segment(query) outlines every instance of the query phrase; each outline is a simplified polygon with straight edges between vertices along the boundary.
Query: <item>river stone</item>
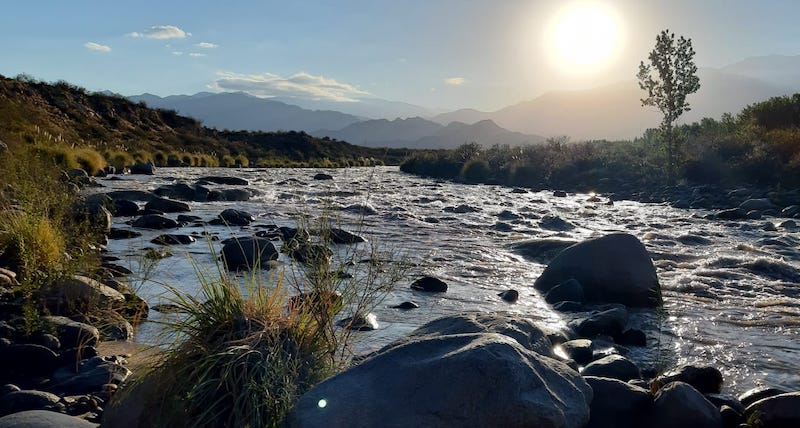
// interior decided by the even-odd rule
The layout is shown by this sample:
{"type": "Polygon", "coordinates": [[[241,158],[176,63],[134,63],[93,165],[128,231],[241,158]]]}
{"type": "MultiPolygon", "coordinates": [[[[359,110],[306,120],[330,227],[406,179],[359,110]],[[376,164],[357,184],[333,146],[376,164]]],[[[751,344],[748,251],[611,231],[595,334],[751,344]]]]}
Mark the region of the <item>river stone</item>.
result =
{"type": "Polygon", "coordinates": [[[575,227],[574,225],[564,220],[557,216],[545,215],[539,222],[539,226],[543,229],[551,230],[556,231],[566,231],[574,229],[575,227]]]}
{"type": "Polygon", "coordinates": [[[187,245],[196,242],[196,240],[193,236],[180,234],[162,234],[152,239],[150,242],[159,245],[187,245]]]}
{"type": "Polygon", "coordinates": [[[0,418],[0,428],[94,428],[99,425],[91,423],[81,418],[47,410],[31,410],[11,414],[0,418]]]}
{"type": "Polygon", "coordinates": [[[251,269],[259,268],[263,269],[267,268],[269,261],[278,259],[279,254],[273,243],[267,239],[255,237],[246,237],[244,238],[234,238],[228,241],[224,244],[221,252],[221,256],[228,270],[251,269]]]}
{"type": "Polygon", "coordinates": [[[720,393],[723,381],[723,377],[720,371],[714,367],[706,366],[701,366],[685,365],[671,370],[657,377],[653,382],[651,386],[652,390],[657,390],[671,382],[680,381],[690,385],[703,394],[716,394],[720,393]]]}
{"type": "Polygon", "coordinates": [[[44,316],[42,319],[47,327],[53,329],[58,336],[59,340],[64,348],[69,348],[89,346],[96,346],[99,340],[100,335],[98,329],[91,325],[75,321],[69,318],[61,316],[44,316]]]}
{"type": "Polygon", "coordinates": [[[412,301],[406,301],[399,304],[391,306],[390,307],[394,309],[400,309],[405,310],[416,309],[420,307],[419,304],[416,303],[412,301]]]}
{"type": "Polygon", "coordinates": [[[583,427],[588,421],[592,391],[581,376],[564,364],[526,349],[513,339],[499,334],[483,333],[420,338],[391,347],[358,365],[323,382],[300,397],[287,419],[287,425],[294,427],[393,427],[408,426],[431,427],[470,426],[527,427],[583,427]]]}
{"type": "Polygon", "coordinates": [[[153,163],[147,162],[149,163],[141,163],[135,164],[129,167],[130,174],[154,175],[156,169],[153,163]]]}
{"type": "Polygon", "coordinates": [[[757,401],[770,397],[782,394],[789,393],[790,391],[784,389],[765,386],[760,386],[751,389],[745,392],[738,397],[738,399],[745,408],[757,401]]]}
{"type": "Polygon", "coordinates": [[[590,420],[586,428],[639,428],[653,406],[653,399],[647,390],[616,379],[590,376],[583,375],[585,380],[593,390],[593,398],[590,408],[590,420]]]}
{"type": "Polygon", "coordinates": [[[650,424],[645,426],[656,428],[722,428],[721,416],[718,408],[709,401],[699,392],[690,385],[679,381],[670,384],[663,388],[656,394],[653,409],[650,415],[650,424]]]}
{"type": "Polygon", "coordinates": [[[414,281],[411,285],[411,289],[419,291],[430,292],[446,292],[449,286],[443,281],[435,277],[425,276],[414,281]]]}
{"type": "Polygon", "coordinates": [[[340,327],[351,330],[360,331],[368,331],[377,330],[379,326],[376,315],[372,313],[365,314],[367,315],[359,314],[341,320],[337,323],[340,327]]]}
{"type": "Polygon", "coordinates": [[[745,420],[753,426],[761,428],[794,428],[800,426],[800,391],[778,395],[762,399],[752,404],[747,407],[743,416],[745,420]]]}
{"type": "Polygon", "coordinates": [[[598,335],[603,334],[615,337],[620,336],[627,324],[628,318],[628,313],[626,309],[620,305],[620,306],[600,311],[595,311],[585,318],[575,320],[569,323],[569,326],[573,328],[580,337],[592,338],[598,335]]]}
{"type": "Polygon", "coordinates": [[[720,408],[723,406],[726,406],[736,411],[739,415],[743,414],[745,410],[745,406],[735,397],[731,395],[727,394],[723,394],[704,394],[705,397],[716,406],[720,408]]]}
{"type": "Polygon", "coordinates": [[[587,365],[581,373],[585,376],[592,376],[603,377],[621,380],[626,382],[633,379],[637,379],[641,378],[641,373],[639,368],[630,360],[620,355],[609,355],[587,365]]]}
{"type": "Polygon", "coordinates": [[[114,199],[112,207],[114,212],[113,214],[120,217],[129,216],[133,216],[138,215],[140,209],[137,203],[133,201],[124,199],[114,199]]]}
{"type": "Polygon", "coordinates": [[[585,365],[590,363],[593,358],[593,346],[591,341],[587,339],[575,339],[564,342],[559,345],[561,349],[568,358],[573,360],[580,365],[585,365]]]}
{"type": "Polygon", "coordinates": [[[100,392],[105,384],[122,384],[132,373],[118,361],[116,357],[106,357],[96,356],[79,362],[76,372],[75,366],[64,366],[53,373],[51,390],[58,393],[70,395],[86,394],[100,392]]]}
{"type": "Polygon", "coordinates": [[[246,180],[241,178],[236,177],[224,176],[204,176],[198,180],[217,184],[230,185],[239,185],[246,186],[250,183],[246,180]]]}
{"type": "Polygon", "coordinates": [[[158,214],[147,214],[138,218],[131,223],[131,226],[146,229],[153,229],[157,230],[159,229],[178,228],[180,225],[176,221],[158,214]]]}
{"type": "Polygon", "coordinates": [[[64,309],[68,311],[79,306],[88,305],[106,308],[117,307],[125,302],[125,297],[119,292],[93,279],[79,275],[75,275],[71,277],[59,280],[49,287],[46,287],[41,290],[42,295],[45,299],[48,307],[55,313],[62,313],[64,309]]]}
{"type": "Polygon", "coordinates": [[[59,365],[58,355],[47,347],[35,344],[13,344],[5,347],[0,347],[0,379],[19,379],[28,381],[32,378],[49,376],[59,365]]]}
{"type": "Polygon", "coordinates": [[[556,286],[570,279],[575,279],[582,285],[587,301],[596,302],[621,303],[630,306],[658,306],[661,302],[661,293],[654,265],[643,244],[635,236],[624,233],[614,233],[601,237],[587,240],[565,249],[550,263],[534,284],[535,288],[541,292],[546,293],[556,286]]]}
{"type": "Polygon", "coordinates": [[[237,226],[245,226],[256,220],[251,214],[241,210],[231,209],[224,209],[217,217],[225,224],[237,226]]]}
{"type": "Polygon", "coordinates": [[[331,228],[328,232],[331,241],[335,244],[353,244],[357,243],[366,242],[366,239],[360,236],[339,228],[331,228]]]}
{"type": "Polygon", "coordinates": [[[7,393],[0,402],[0,416],[5,416],[14,413],[31,410],[40,410],[49,409],[58,403],[60,399],[58,396],[48,392],[33,390],[21,390],[7,393]]]}
{"type": "Polygon", "coordinates": [[[775,208],[775,205],[767,198],[761,198],[757,199],[749,199],[743,202],[739,205],[739,209],[750,212],[754,210],[759,211],[763,211],[775,208]]]}
{"type": "Polygon", "coordinates": [[[318,173],[313,176],[314,181],[315,180],[331,180],[334,178],[331,175],[323,173],[318,173]]]}
{"type": "Polygon", "coordinates": [[[399,343],[406,339],[411,340],[421,337],[437,337],[441,336],[477,333],[496,333],[511,337],[527,349],[545,356],[553,357],[552,344],[546,333],[532,321],[517,315],[509,314],[489,314],[478,312],[470,312],[465,314],[445,316],[431,321],[416,329],[409,336],[394,343],[399,343]]]}
{"type": "Polygon", "coordinates": [[[152,191],[158,196],[187,201],[193,201],[202,202],[208,200],[209,189],[200,185],[189,185],[185,183],[177,183],[173,184],[163,185],[152,191]]]}
{"type": "Polygon", "coordinates": [[[519,292],[516,290],[510,289],[512,290],[508,290],[498,293],[498,296],[503,300],[510,303],[514,303],[518,301],[519,297],[519,292]]]}
{"type": "Polygon", "coordinates": [[[714,216],[715,218],[723,220],[742,220],[747,218],[747,211],[740,208],[736,208],[732,209],[724,210],[717,212],[714,216]]]}
{"type": "Polygon", "coordinates": [[[191,210],[187,203],[159,197],[155,197],[145,204],[144,209],[147,210],[155,210],[164,213],[170,213],[187,212],[191,210]]]}
{"type": "Polygon", "coordinates": [[[557,285],[548,291],[544,297],[546,302],[553,304],[554,303],[565,301],[585,302],[585,296],[583,290],[583,288],[579,282],[571,278],[566,281],[557,285]]]}

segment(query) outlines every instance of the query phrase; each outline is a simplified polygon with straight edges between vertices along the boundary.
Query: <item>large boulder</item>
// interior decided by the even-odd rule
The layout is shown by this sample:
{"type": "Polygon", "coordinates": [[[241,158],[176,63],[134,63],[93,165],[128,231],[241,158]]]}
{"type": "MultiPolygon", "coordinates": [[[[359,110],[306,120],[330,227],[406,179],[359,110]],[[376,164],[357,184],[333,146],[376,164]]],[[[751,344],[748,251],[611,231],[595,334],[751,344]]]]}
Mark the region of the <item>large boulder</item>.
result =
{"type": "Polygon", "coordinates": [[[190,211],[189,205],[184,202],[158,197],[152,199],[144,205],[145,210],[154,210],[159,211],[163,213],[167,213],[186,212],[190,211]]]}
{"type": "Polygon", "coordinates": [[[754,426],[766,428],[787,428],[800,426],[800,392],[794,392],[769,397],[755,402],[747,407],[744,414],[744,419],[754,426]]]}
{"type": "Polygon", "coordinates": [[[195,201],[199,202],[206,201],[210,190],[207,188],[200,185],[189,185],[185,183],[177,183],[171,184],[163,185],[155,189],[154,193],[159,196],[186,201],[195,201]]]}
{"type": "Polygon", "coordinates": [[[98,425],[77,417],[47,410],[31,410],[12,414],[0,418],[0,428],[96,428],[98,425]]]}
{"type": "Polygon", "coordinates": [[[601,237],[587,240],[565,249],[550,263],[542,274],[534,283],[535,288],[544,294],[560,284],[570,279],[575,279],[581,284],[587,301],[593,302],[620,303],[630,306],[658,306],[661,302],[661,294],[655,267],[644,246],[635,236],[624,233],[614,233],[601,237]]]}
{"type": "Polygon", "coordinates": [[[224,209],[218,216],[223,223],[228,225],[243,226],[247,225],[256,220],[251,214],[241,210],[231,209],[224,209]]]}
{"type": "Polygon", "coordinates": [[[70,395],[97,393],[103,390],[103,385],[110,384],[119,385],[130,376],[131,372],[118,361],[116,357],[104,357],[96,356],[91,358],[81,361],[76,370],[75,366],[65,366],[54,372],[50,389],[58,393],[70,395]]]}
{"type": "Polygon", "coordinates": [[[147,214],[138,218],[131,223],[131,226],[146,229],[154,229],[156,230],[172,228],[177,228],[181,225],[174,220],[157,214],[147,214]]]}
{"type": "Polygon", "coordinates": [[[121,306],[125,301],[124,294],[91,278],[75,275],[71,277],[58,280],[49,287],[44,287],[40,292],[51,312],[56,314],[67,313],[75,309],[90,307],[108,308],[121,306]]]}
{"type": "Polygon", "coordinates": [[[657,390],[671,382],[680,381],[689,384],[703,394],[716,394],[720,393],[723,382],[723,378],[722,374],[718,369],[708,366],[701,366],[685,365],[673,369],[660,375],[652,382],[651,387],[653,390],[657,390]]]}
{"type": "Polygon", "coordinates": [[[583,427],[588,421],[592,391],[580,375],[564,364],[526,349],[510,337],[492,333],[426,337],[397,345],[318,385],[300,397],[288,418],[288,427],[393,427],[408,426],[431,427],[470,426],[481,427],[583,427]]]}
{"type": "Polygon", "coordinates": [[[58,367],[59,363],[58,355],[48,348],[40,345],[32,344],[13,344],[8,346],[0,347],[0,379],[13,380],[18,380],[29,382],[32,378],[47,377],[58,367]]]}
{"type": "Polygon", "coordinates": [[[11,392],[3,396],[0,402],[0,416],[4,416],[13,413],[31,410],[40,410],[51,409],[59,402],[60,398],[56,395],[47,392],[35,390],[22,390],[11,392]]]}
{"type": "Polygon", "coordinates": [[[91,325],[75,321],[69,318],[61,316],[46,316],[42,317],[46,327],[56,333],[59,340],[63,347],[68,348],[72,348],[90,346],[96,346],[99,340],[100,336],[98,329],[91,325]]]}
{"type": "Polygon", "coordinates": [[[419,291],[430,292],[446,292],[448,288],[447,283],[437,278],[429,276],[425,276],[416,280],[412,282],[411,289],[419,291]]]}
{"type": "Polygon", "coordinates": [[[590,420],[586,428],[636,428],[641,426],[641,422],[651,410],[654,400],[647,390],[616,379],[588,376],[584,376],[585,381],[589,384],[593,391],[593,398],[590,408],[590,420]]]}
{"type": "Polygon", "coordinates": [[[656,428],[722,428],[722,419],[719,409],[709,401],[699,392],[691,386],[682,382],[673,382],[663,388],[656,394],[653,409],[650,415],[650,424],[642,425],[656,428]]]}
{"type": "Polygon", "coordinates": [[[628,381],[641,378],[641,373],[639,368],[630,360],[620,355],[612,354],[592,362],[586,366],[582,372],[583,376],[592,376],[616,379],[627,382],[628,381]]]}
{"type": "Polygon", "coordinates": [[[204,176],[199,179],[200,182],[206,182],[218,184],[231,185],[241,185],[245,186],[249,184],[247,180],[240,178],[236,177],[222,176],[204,176]]]}
{"type": "Polygon", "coordinates": [[[141,163],[135,164],[129,167],[130,173],[132,174],[151,175],[155,175],[155,167],[153,163],[141,163]]]}
{"type": "Polygon", "coordinates": [[[279,253],[273,243],[267,239],[255,237],[246,237],[244,238],[234,238],[227,241],[222,247],[221,255],[227,269],[232,270],[263,268],[267,268],[269,261],[278,259],[279,253]]]}

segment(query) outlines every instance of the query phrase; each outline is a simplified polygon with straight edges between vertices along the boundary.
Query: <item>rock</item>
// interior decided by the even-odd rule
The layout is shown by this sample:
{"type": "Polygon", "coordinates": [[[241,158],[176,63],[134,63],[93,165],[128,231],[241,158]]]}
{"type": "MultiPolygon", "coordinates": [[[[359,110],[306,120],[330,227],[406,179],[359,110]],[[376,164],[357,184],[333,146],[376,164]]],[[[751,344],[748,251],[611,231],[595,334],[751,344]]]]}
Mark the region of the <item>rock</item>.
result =
{"type": "Polygon", "coordinates": [[[353,244],[357,243],[366,242],[366,239],[360,236],[344,230],[337,228],[331,228],[328,232],[330,240],[335,244],[353,244]]]}
{"type": "Polygon", "coordinates": [[[125,302],[125,297],[119,292],[90,278],[78,275],[62,279],[48,287],[41,288],[40,295],[44,298],[48,308],[55,314],[59,314],[86,307],[96,307],[105,308],[118,307],[125,302]]]}
{"type": "Polygon", "coordinates": [[[76,370],[74,366],[65,366],[56,371],[53,375],[51,390],[58,393],[70,395],[87,394],[102,391],[104,385],[109,383],[119,385],[130,376],[131,372],[121,364],[116,357],[105,357],[95,356],[81,361],[76,370]]]}
{"type": "Polygon", "coordinates": [[[646,419],[653,406],[653,398],[646,390],[615,379],[590,376],[584,376],[585,380],[593,390],[593,398],[590,408],[590,420],[586,428],[636,428],[642,426],[642,421],[646,419]]]}
{"type": "Polygon", "coordinates": [[[133,221],[131,226],[146,229],[154,229],[156,230],[172,228],[178,228],[180,225],[175,220],[156,214],[148,214],[140,217],[133,221]]]}
{"type": "Polygon", "coordinates": [[[579,375],[564,364],[525,349],[514,340],[499,334],[484,333],[420,338],[390,347],[360,364],[321,383],[300,397],[287,419],[287,426],[297,427],[356,426],[360,427],[395,426],[446,427],[454,426],[541,427],[583,427],[588,421],[592,391],[579,375]]]}
{"type": "Polygon", "coordinates": [[[426,276],[414,281],[411,285],[411,289],[419,291],[428,292],[446,292],[449,286],[443,281],[437,278],[426,276]]]}
{"type": "Polygon", "coordinates": [[[515,290],[511,289],[513,290],[507,290],[497,294],[501,297],[502,301],[503,300],[510,303],[514,303],[518,301],[519,297],[519,292],[515,290]]]}
{"type": "Polygon", "coordinates": [[[770,397],[782,394],[789,393],[790,391],[778,388],[763,386],[750,389],[739,396],[738,399],[744,407],[747,407],[759,400],[770,397]]]}
{"type": "Polygon", "coordinates": [[[0,268],[0,287],[13,287],[19,285],[19,283],[16,278],[16,273],[8,269],[0,268]]]}
{"type": "Polygon", "coordinates": [[[57,334],[60,342],[64,348],[69,348],[91,346],[96,346],[99,340],[99,333],[98,329],[91,325],[75,321],[69,318],[61,316],[45,316],[41,318],[44,321],[46,328],[51,329],[57,334]]]}
{"type": "MultiPolygon", "coordinates": [[[[742,413],[726,405],[721,405],[723,406],[719,406],[721,419],[723,428],[736,428],[740,427],[740,423],[742,419],[742,413]]],[[[750,425],[745,425],[748,427],[750,425]]]]}
{"type": "Polygon", "coordinates": [[[112,205],[114,215],[119,217],[132,216],[138,215],[140,209],[137,203],[133,201],[122,199],[114,199],[112,205]]]}
{"type": "Polygon", "coordinates": [[[154,175],[156,169],[153,163],[141,163],[135,164],[129,167],[129,169],[131,174],[150,175],[154,175]]]}
{"type": "Polygon", "coordinates": [[[695,235],[683,235],[675,239],[679,242],[685,245],[702,246],[709,245],[713,243],[713,241],[707,238],[701,236],[695,235]]]}
{"type": "Polygon", "coordinates": [[[726,406],[736,411],[739,415],[744,414],[745,408],[739,400],[735,397],[731,395],[725,394],[704,394],[705,397],[713,404],[719,408],[726,406]]]}
{"type": "Polygon", "coordinates": [[[173,200],[164,198],[156,197],[151,200],[145,204],[145,210],[155,210],[159,211],[163,213],[171,213],[186,212],[190,211],[189,205],[184,202],[178,201],[173,200]]]}
{"type": "Polygon", "coordinates": [[[582,302],[568,301],[564,301],[562,302],[558,302],[553,305],[553,309],[560,312],[579,312],[584,310],[584,306],[582,302]]]}
{"type": "Polygon", "coordinates": [[[621,303],[630,306],[658,306],[661,302],[661,293],[655,267],[644,246],[636,237],[623,233],[614,233],[602,237],[587,240],[565,249],[551,262],[534,284],[536,289],[546,293],[556,286],[570,279],[575,279],[582,285],[587,301],[596,302],[621,303]]]}
{"type": "Polygon", "coordinates": [[[785,229],[796,229],[797,227],[797,223],[793,220],[785,220],[778,224],[778,227],[785,229]]]}
{"type": "Polygon", "coordinates": [[[36,344],[41,345],[55,352],[58,352],[60,348],[60,342],[57,337],[50,334],[41,334],[35,340],[36,344]]]}
{"type": "Polygon", "coordinates": [[[378,213],[378,212],[374,207],[369,204],[363,203],[365,204],[353,204],[341,209],[342,211],[354,214],[361,215],[374,215],[378,213]]]}
{"type": "Polygon", "coordinates": [[[376,315],[371,313],[365,315],[359,314],[341,320],[336,324],[346,329],[360,331],[368,331],[377,330],[379,326],[376,315]]]}
{"type": "Polygon", "coordinates": [[[259,268],[264,269],[268,267],[268,262],[277,259],[279,255],[278,251],[269,239],[253,237],[246,237],[244,238],[234,238],[224,244],[221,253],[222,260],[224,261],[226,268],[230,270],[253,269],[259,268]]]}
{"type": "Polygon", "coordinates": [[[647,341],[645,333],[643,331],[636,329],[629,329],[624,331],[623,331],[621,335],[618,340],[619,344],[623,345],[638,346],[643,347],[647,345],[647,341]]]}
{"type": "Polygon", "coordinates": [[[159,196],[186,201],[193,201],[202,202],[208,200],[209,189],[200,185],[191,186],[185,183],[177,183],[175,184],[163,185],[154,190],[154,193],[159,196]]]}
{"type": "Polygon", "coordinates": [[[512,250],[513,250],[529,260],[541,263],[547,263],[555,257],[565,249],[577,243],[577,241],[553,238],[545,238],[518,242],[511,245],[512,250]]]}
{"type": "Polygon", "coordinates": [[[593,345],[590,339],[575,339],[564,342],[557,346],[565,357],[573,360],[580,365],[585,365],[590,363],[593,358],[593,345]]]}
{"type": "Polygon", "coordinates": [[[9,149],[6,143],[1,140],[0,141],[0,155],[2,155],[8,152],[9,150],[9,149]]]}
{"type": "Polygon", "coordinates": [[[43,410],[53,408],[59,402],[60,398],[56,395],[47,392],[34,390],[22,390],[9,393],[5,395],[0,403],[0,416],[5,416],[14,413],[31,410],[43,410]]]}
{"type": "Polygon", "coordinates": [[[588,317],[572,321],[568,324],[582,337],[591,338],[603,334],[615,337],[620,335],[624,330],[627,324],[628,316],[627,310],[622,305],[605,310],[592,312],[588,317]]]}
{"type": "Polygon", "coordinates": [[[794,217],[798,215],[796,214],[800,214],[800,205],[791,205],[782,209],[780,213],[782,217],[794,217]]]}
{"type": "Polygon", "coordinates": [[[159,245],[187,245],[196,242],[196,239],[192,236],[188,235],[176,234],[162,234],[151,240],[150,242],[159,245]]]}
{"type": "Polygon", "coordinates": [[[141,201],[146,202],[154,198],[155,196],[154,194],[148,191],[140,190],[119,190],[106,193],[106,195],[113,199],[114,201],[119,200],[141,201]]]}
{"type": "Polygon", "coordinates": [[[323,173],[318,173],[313,176],[314,181],[315,180],[331,180],[334,178],[331,175],[323,173]]]}
{"type": "Polygon", "coordinates": [[[244,211],[233,209],[226,209],[218,215],[219,219],[225,224],[237,226],[245,226],[255,221],[255,218],[250,214],[244,211]]]}
{"type": "Polygon", "coordinates": [[[626,382],[633,379],[637,379],[641,378],[641,373],[639,368],[630,360],[620,355],[610,355],[592,362],[586,366],[582,372],[583,376],[592,376],[616,379],[626,382]]]}
{"type": "Polygon", "coordinates": [[[391,306],[391,308],[396,309],[401,309],[406,310],[415,309],[421,307],[416,303],[411,301],[407,301],[397,305],[391,306]]]}
{"type": "Polygon", "coordinates": [[[13,380],[18,379],[30,382],[30,378],[47,377],[59,365],[58,355],[50,349],[41,345],[31,344],[13,344],[8,346],[0,348],[0,379],[4,379],[13,380]]]}
{"type": "Polygon", "coordinates": [[[289,257],[297,262],[312,266],[317,266],[327,264],[329,264],[333,253],[330,249],[323,245],[317,244],[304,243],[293,247],[288,252],[289,257]]]}
{"type": "Polygon", "coordinates": [[[645,426],[656,428],[722,428],[721,416],[718,409],[699,392],[688,384],[681,382],[674,382],[662,389],[656,394],[653,409],[650,415],[650,424],[645,426]]]}
{"type": "Polygon", "coordinates": [[[793,392],[769,397],[762,399],[751,404],[747,407],[743,416],[745,420],[752,426],[763,428],[787,428],[800,426],[800,392],[793,392]]]}
{"type": "Polygon", "coordinates": [[[45,410],[32,410],[11,414],[0,418],[0,428],[96,428],[98,425],[87,421],[78,417],[67,415],[53,411],[45,410]]]}
{"type": "Polygon", "coordinates": [[[198,180],[217,184],[230,185],[238,185],[245,186],[250,185],[248,181],[244,179],[236,177],[222,176],[204,176],[198,180]]]}
{"type": "Polygon", "coordinates": [[[496,215],[501,220],[518,220],[523,218],[522,216],[513,212],[509,210],[504,210],[496,215]]]}
{"type": "Polygon", "coordinates": [[[733,209],[723,210],[716,213],[714,216],[716,219],[725,220],[743,220],[747,218],[747,212],[739,208],[735,208],[733,209]]]}
{"type": "Polygon", "coordinates": [[[671,370],[657,377],[653,382],[651,386],[652,390],[657,390],[672,382],[679,381],[686,383],[690,385],[701,393],[706,394],[716,394],[720,393],[723,381],[723,377],[720,371],[714,367],[685,365],[671,370]]]}
{"type": "Polygon", "coordinates": [[[2,397],[11,392],[18,391],[21,389],[17,386],[12,384],[4,384],[0,386],[0,397],[2,397]]]}
{"type": "Polygon", "coordinates": [[[539,222],[539,226],[543,229],[557,231],[566,231],[571,230],[575,228],[575,226],[557,216],[545,215],[539,222]]]}
{"type": "Polygon", "coordinates": [[[553,196],[556,197],[568,197],[567,192],[561,190],[557,190],[553,192],[553,196]]]}
{"type": "Polygon", "coordinates": [[[546,302],[551,303],[551,304],[563,301],[585,302],[585,296],[583,290],[583,288],[579,282],[571,278],[566,281],[557,285],[548,291],[544,297],[546,302]]]}
{"type": "Polygon", "coordinates": [[[198,216],[193,215],[179,214],[177,217],[177,221],[180,223],[187,223],[196,222],[202,220],[202,218],[198,216]]]}
{"type": "Polygon", "coordinates": [[[125,318],[118,314],[114,314],[106,317],[102,322],[98,324],[101,337],[104,341],[129,341],[133,339],[135,328],[125,318]]]}
{"type": "Polygon", "coordinates": [[[442,210],[445,212],[462,214],[467,213],[479,212],[480,209],[468,205],[462,204],[462,205],[446,207],[442,210]]]}
{"type": "Polygon", "coordinates": [[[416,329],[409,336],[394,343],[398,343],[404,340],[413,340],[420,337],[432,337],[476,333],[495,333],[510,337],[527,349],[549,357],[553,357],[552,344],[547,334],[532,321],[512,314],[488,314],[476,312],[470,312],[465,314],[446,316],[431,321],[416,329]]]}
{"type": "Polygon", "coordinates": [[[761,198],[759,199],[749,199],[743,202],[739,205],[739,209],[747,212],[748,211],[756,210],[757,211],[763,211],[773,209],[776,207],[768,198],[761,198]]]}

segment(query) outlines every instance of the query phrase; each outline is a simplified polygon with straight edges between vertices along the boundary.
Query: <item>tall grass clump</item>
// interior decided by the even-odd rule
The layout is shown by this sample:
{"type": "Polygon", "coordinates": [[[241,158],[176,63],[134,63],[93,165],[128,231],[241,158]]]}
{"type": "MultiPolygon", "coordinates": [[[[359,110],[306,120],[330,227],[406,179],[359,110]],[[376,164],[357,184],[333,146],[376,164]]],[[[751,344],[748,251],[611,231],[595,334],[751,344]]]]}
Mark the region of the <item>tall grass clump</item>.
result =
{"type": "Polygon", "coordinates": [[[102,155],[94,149],[84,147],[82,148],[75,149],[75,155],[77,164],[91,176],[95,176],[103,170],[106,166],[108,164],[102,155]]]}

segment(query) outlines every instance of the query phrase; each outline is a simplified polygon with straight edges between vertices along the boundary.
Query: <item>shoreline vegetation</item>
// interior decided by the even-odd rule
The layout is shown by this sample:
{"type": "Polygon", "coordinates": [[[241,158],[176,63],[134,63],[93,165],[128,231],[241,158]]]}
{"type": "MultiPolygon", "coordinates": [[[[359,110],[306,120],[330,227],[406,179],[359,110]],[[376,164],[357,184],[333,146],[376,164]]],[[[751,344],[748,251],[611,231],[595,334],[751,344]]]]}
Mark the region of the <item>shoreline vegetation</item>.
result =
{"type": "MultiPolygon", "coordinates": [[[[761,387],[734,398],[721,392],[722,376],[715,367],[664,367],[658,372],[645,372],[621,354],[599,355],[594,350],[617,346],[647,346],[645,334],[626,325],[628,307],[659,307],[660,290],[653,262],[636,236],[613,234],[581,242],[556,255],[534,286],[559,312],[587,312],[570,324],[570,333],[549,331],[511,314],[463,314],[432,321],[398,342],[351,362],[345,355],[347,328],[339,328],[334,318],[345,307],[353,312],[344,327],[369,328],[369,305],[393,284],[411,279],[396,270],[386,282],[370,282],[382,270],[370,263],[366,277],[341,278],[331,263],[330,243],[352,245],[358,236],[311,219],[305,228],[272,231],[283,243],[281,250],[255,237],[233,241],[253,277],[246,287],[223,268],[216,277],[199,276],[204,296],[175,295],[175,305],[185,317],[173,327],[185,338],[161,357],[148,356],[155,365],[134,383],[124,355],[98,355],[100,340],[129,340],[150,308],[125,285],[126,270],[102,253],[117,200],[81,191],[94,183],[91,177],[150,163],[144,173],[155,174],[154,166],[308,166],[329,167],[402,163],[401,171],[435,178],[539,189],[601,192],[648,201],[663,199],[681,207],[722,207],[737,199],[715,189],[759,186],[774,207],[790,207],[800,197],[795,189],[800,183],[800,95],[774,98],[748,107],[738,115],[675,128],[679,186],[664,187],[665,163],[655,130],[634,141],[572,143],[557,137],[542,145],[519,148],[467,144],[455,150],[414,152],[360,148],[340,141],[313,138],[302,132],[253,133],[212,130],[172,112],[149,109],[118,97],[93,94],[64,82],[48,84],[25,77],[0,80],[0,307],[0,423],[33,411],[54,426],[137,426],[164,425],[309,426],[402,425],[445,426],[452,423],[469,425],[581,427],[632,426],[732,426],[771,427],[796,422],[800,393],[761,387]],[[303,284],[290,293],[280,280],[267,285],[256,276],[282,250],[307,267],[303,284]],[[617,289],[619,275],[637,278],[629,288],[617,289]]],[[[411,285],[424,292],[446,292],[445,282],[425,276],[411,285]]],[[[735,214],[747,219],[752,213],[739,206],[735,214]]],[[[247,213],[236,212],[234,218],[247,220],[247,213]]]]}

